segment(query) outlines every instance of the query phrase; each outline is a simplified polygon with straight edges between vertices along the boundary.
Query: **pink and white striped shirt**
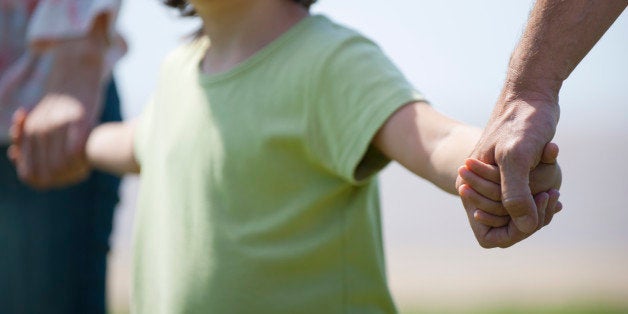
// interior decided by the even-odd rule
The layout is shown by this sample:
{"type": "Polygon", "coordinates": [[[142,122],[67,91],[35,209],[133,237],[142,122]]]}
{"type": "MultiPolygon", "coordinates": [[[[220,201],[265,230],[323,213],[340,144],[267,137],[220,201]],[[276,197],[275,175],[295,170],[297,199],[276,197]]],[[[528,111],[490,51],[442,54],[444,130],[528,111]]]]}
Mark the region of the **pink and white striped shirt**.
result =
{"type": "Polygon", "coordinates": [[[51,57],[45,52],[51,47],[64,40],[83,36],[88,33],[94,20],[99,16],[105,14],[109,16],[111,45],[106,55],[107,76],[116,61],[124,54],[126,47],[123,40],[115,31],[115,22],[120,6],[120,0],[0,0],[0,144],[8,144],[8,131],[13,113],[19,108],[32,109],[43,96],[45,81],[51,67],[51,57]]]}

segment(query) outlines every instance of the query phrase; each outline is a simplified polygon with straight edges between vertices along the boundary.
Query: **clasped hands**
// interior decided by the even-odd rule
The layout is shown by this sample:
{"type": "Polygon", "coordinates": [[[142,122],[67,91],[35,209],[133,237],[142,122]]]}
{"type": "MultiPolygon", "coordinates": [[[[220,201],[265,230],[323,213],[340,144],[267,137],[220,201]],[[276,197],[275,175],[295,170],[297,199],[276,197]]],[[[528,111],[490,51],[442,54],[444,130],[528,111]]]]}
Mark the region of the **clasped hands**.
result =
{"type": "MultiPolygon", "coordinates": [[[[94,23],[94,28],[88,36],[60,42],[41,53],[52,60],[49,71],[45,74],[43,86],[43,96],[32,110],[27,113],[23,108],[15,112],[11,131],[12,143],[7,154],[15,165],[19,179],[37,189],[45,189],[61,187],[80,182],[88,177],[90,169],[85,153],[85,145],[90,132],[96,123],[102,107],[101,99],[103,84],[105,40],[103,35],[106,29],[100,20],[94,23]]],[[[31,77],[27,74],[18,84],[25,84],[31,77]]]]}
{"type": "Polygon", "coordinates": [[[87,160],[84,149],[86,140],[93,123],[85,118],[85,112],[81,103],[72,97],[64,95],[48,95],[30,114],[20,109],[15,113],[11,130],[12,144],[9,148],[8,155],[15,165],[18,177],[27,184],[38,189],[58,188],[77,183],[87,178],[91,169],[87,160]]]}
{"type": "Polygon", "coordinates": [[[482,247],[487,248],[499,247],[503,248],[508,247],[526,238],[551,222],[553,215],[560,211],[563,207],[559,199],[559,190],[562,179],[562,173],[556,161],[558,154],[558,145],[549,142],[544,148],[539,164],[530,171],[529,180],[529,185],[537,209],[538,225],[531,231],[525,232],[518,229],[515,223],[502,203],[502,197],[500,172],[497,166],[490,165],[473,158],[466,159],[465,165],[459,168],[456,186],[467,214],[471,227],[478,242],[482,247]]]}
{"type": "MultiPolygon", "coordinates": [[[[43,189],[63,186],[83,180],[89,173],[90,167],[84,152],[85,142],[93,123],[78,100],[67,96],[46,97],[30,114],[20,110],[15,114],[12,130],[13,145],[9,148],[9,156],[15,164],[21,180],[34,187],[43,189]]],[[[552,142],[544,146],[539,164],[529,172],[529,187],[535,203],[537,225],[531,230],[520,230],[503,204],[500,168],[473,158],[466,160],[465,165],[459,168],[456,186],[469,219],[470,225],[479,244],[484,248],[501,247],[508,247],[526,238],[549,223],[554,215],[563,208],[558,200],[561,181],[561,172],[556,160],[559,148],[552,142]]]]}

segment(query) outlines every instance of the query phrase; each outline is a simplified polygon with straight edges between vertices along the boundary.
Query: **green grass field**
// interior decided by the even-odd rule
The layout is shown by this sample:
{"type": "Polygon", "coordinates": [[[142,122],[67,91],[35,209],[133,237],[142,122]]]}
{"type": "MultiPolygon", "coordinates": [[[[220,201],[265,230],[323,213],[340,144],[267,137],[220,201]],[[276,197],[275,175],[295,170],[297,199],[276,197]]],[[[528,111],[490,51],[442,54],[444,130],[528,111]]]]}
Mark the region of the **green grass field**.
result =
{"type": "Polygon", "coordinates": [[[588,304],[570,304],[558,306],[498,306],[492,307],[492,306],[464,309],[457,308],[455,309],[401,309],[400,314],[628,314],[628,305],[615,305],[590,303],[588,304]]]}
{"type": "MultiPolygon", "coordinates": [[[[411,309],[400,309],[400,314],[628,314],[628,305],[616,305],[604,304],[588,303],[586,304],[571,304],[556,306],[492,306],[463,309],[457,307],[448,309],[441,308],[411,309]]],[[[123,310],[111,311],[110,314],[127,314],[130,312],[123,310]]]]}

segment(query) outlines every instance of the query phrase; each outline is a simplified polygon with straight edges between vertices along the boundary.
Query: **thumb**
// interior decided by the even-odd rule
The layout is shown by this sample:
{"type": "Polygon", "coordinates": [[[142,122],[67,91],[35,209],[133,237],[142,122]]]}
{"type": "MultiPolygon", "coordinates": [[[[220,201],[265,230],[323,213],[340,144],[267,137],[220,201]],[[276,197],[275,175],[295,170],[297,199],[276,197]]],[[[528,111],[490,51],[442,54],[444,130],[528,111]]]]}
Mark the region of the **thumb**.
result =
{"type": "Polygon", "coordinates": [[[529,163],[523,162],[519,159],[506,158],[506,160],[499,166],[501,178],[502,198],[502,202],[504,207],[511,217],[518,230],[527,234],[534,232],[538,223],[538,218],[537,209],[529,187],[529,175],[530,167],[529,163]]]}
{"type": "Polygon", "coordinates": [[[13,144],[18,144],[22,141],[24,130],[24,126],[27,114],[24,109],[19,109],[14,112],[12,118],[12,124],[10,128],[10,137],[13,144]]]}

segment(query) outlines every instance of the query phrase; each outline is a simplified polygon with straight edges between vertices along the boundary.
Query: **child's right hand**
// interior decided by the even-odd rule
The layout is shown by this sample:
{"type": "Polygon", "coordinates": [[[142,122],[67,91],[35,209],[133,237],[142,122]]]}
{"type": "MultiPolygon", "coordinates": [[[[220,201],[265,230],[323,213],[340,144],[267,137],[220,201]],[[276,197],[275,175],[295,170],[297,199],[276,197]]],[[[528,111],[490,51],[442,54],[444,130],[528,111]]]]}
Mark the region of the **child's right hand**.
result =
{"type": "MultiPolygon", "coordinates": [[[[500,172],[497,166],[489,165],[475,159],[468,159],[463,167],[458,170],[463,183],[459,188],[460,195],[468,200],[476,209],[473,214],[473,219],[489,227],[502,227],[510,224],[510,217],[501,202],[500,172]]],[[[549,224],[554,214],[562,210],[562,204],[558,201],[562,175],[556,160],[558,153],[558,147],[553,143],[548,143],[545,148],[539,165],[530,172],[530,188],[538,204],[544,204],[547,198],[547,206],[539,209],[539,228],[549,224]]]]}

